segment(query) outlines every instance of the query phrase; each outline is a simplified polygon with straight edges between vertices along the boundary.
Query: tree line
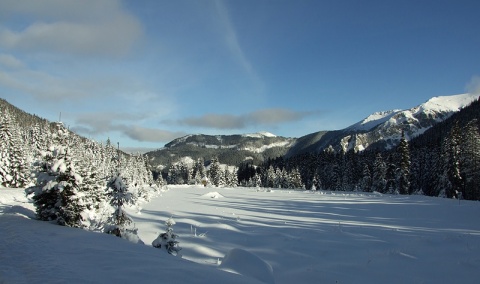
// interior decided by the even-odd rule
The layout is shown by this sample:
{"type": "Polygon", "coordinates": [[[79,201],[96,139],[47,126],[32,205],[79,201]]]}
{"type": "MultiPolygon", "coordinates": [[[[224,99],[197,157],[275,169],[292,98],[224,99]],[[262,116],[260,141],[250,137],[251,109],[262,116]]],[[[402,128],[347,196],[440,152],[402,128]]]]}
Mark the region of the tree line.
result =
{"type": "Polygon", "coordinates": [[[0,111],[0,185],[4,187],[17,188],[25,188],[27,194],[33,199],[38,219],[55,222],[61,225],[111,233],[122,237],[130,233],[127,228],[131,221],[121,208],[128,204],[133,204],[142,199],[148,200],[163,183],[161,179],[154,180],[147,161],[147,157],[143,155],[129,155],[119,150],[108,139],[105,145],[79,136],[69,130],[60,122],[54,123],[28,116],[28,123],[19,123],[19,117],[26,115],[12,108],[2,107],[0,111]]]}
{"type": "Polygon", "coordinates": [[[331,146],[319,152],[311,152],[287,158],[281,157],[269,160],[260,167],[255,167],[251,165],[240,166],[238,175],[240,184],[252,179],[258,179],[263,187],[273,185],[268,180],[272,168],[288,172],[299,171],[304,185],[306,189],[318,189],[338,191],[355,191],[388,193],[393,194],[421,194],[451,198],[461,198],[471,200],[480,200],[480,102],[477,100],[446,120],[432,127],[422,135],[413,139],[409,143],[403,133],[399,144],[395,148],[384,151],[374,151],[366,150],[361,152],[349,151],[335,151],[331,146]]]}
{"type": "Polygon", "coordinates": [[[471,200],[480,200],[480,102],[477,100],[446,120],[434,126],[420,136],[409,140],[402,131],[400,143],[394,148],[382,151],[376,150],[366,150],[361,152],[336,150],[331,146],[319,152],[310,152],[286,158],[282,156],[268,159],[258,166],[248,160],[241,163],[234,170],[218,169],[219,159],[215,158],[210,161],[199,159],[191,166],[181,162],[172,165],[162,171],[163,177],[169,184],[201,184],[202,178],[207,177],[213,186],[233,186],[304,189],[315,190],[377,192],[391,194],[418,194],[451,198],[461,198],[471,200]]]}

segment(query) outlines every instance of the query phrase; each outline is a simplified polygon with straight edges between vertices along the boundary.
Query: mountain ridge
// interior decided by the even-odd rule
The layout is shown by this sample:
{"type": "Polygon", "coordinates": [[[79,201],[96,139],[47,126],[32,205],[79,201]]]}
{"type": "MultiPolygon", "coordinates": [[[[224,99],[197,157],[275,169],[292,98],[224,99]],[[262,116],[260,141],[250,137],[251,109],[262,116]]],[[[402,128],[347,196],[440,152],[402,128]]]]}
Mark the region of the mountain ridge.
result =
{"type": "MultiPolygon", "coordinates": [[[[330,146],[339,151],[345,151],[353,150],[357,152],[368,149],[387,150],[396,146],[400,140],[403,131],[408,141],[409,140],[420,135],[437,123],[443,121],[452,115],[479,98],[479,94],[471,94],[467,93],[448,96],[436,96],[417,106],[408,109],[400,110],[396,109],[387,111],[376,112],[368,116],[362,120],[352,125],[341,130],[331,131],[319,131],[317,137],[318,141],[308,140],[309,146],[299,145],[294,145],[286,156],[292,156],[310,151],[320,151],[330,146]]],[[[301,137],[297,140],[300,144],[305,138],[314,136],[314,133],[301,137]]]]}
{"type": "Polygon", "coordinates": [[[262,132],[246,134],[222,135],[215,135],[195,134],[177,138],[166,144],[164,148],[146,153],[150,158],[151,165],[155,168],[162,168],[182,160],[180,158],[189,157],[194,160],[201,158],[207,161],[215,156],[224,164],[237,165],[246,161],[257,165],[269,159],[280,157],[289,157],[304,153],[321,151],[329,147],[336,151],[347,151],[352,150],[356,152],[363,151],[367,149],[387,150],[397,146],[403,131],[408,140],[420,135],[437,123],[443,121],[479,97],[475,94],[457,94],[459,95],[433,97],[423,103],[408,109],[397,109],[375,112],[363,119],[343,129],[328,131],[324,130],[312,133],[296,138],[288,138],[275,135],[269,132],[262,132]]]}

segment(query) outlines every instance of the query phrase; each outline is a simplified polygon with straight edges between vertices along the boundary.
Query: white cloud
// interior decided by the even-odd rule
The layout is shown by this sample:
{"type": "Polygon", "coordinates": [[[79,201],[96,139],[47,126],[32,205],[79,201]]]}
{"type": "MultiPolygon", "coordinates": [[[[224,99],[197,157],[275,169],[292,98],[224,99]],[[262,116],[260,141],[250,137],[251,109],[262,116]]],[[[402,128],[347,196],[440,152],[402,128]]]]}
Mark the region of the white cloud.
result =
{"type": "Polygon", "coordinates": [[[40,71],[36,71],[26,68],[22,68],[11,72],[7,72],[0,70],[0,84],[9,88],[15,90],[32,95],[36,100],[46,100],[55,101],[74,98],[85,98],[93,95],[86,91],[72,86],[75,83],[66,81],[62,78],[40,71]]]}
{"type": "Polygon", "coordinates": [[[242,115],[218,114],[208,114],[198,117],[192,117],[178,120],[177,123],[188,126],[212,128],[219,129],[242,129],[248,126],[255,125],[277,125],[283,123],[298,121],[308,116],[316,114],[316,112],[301,112],[278,108],[274,108],[270,109],[265,109],[252,112],[242,115]]]}
{"type": "Polygon", "coordinates": [[[468,93],[475,94],[480,94],[480,76],[476,75],[474,76],[473,76],[469,82],[466,87],[468,93]]]}
{"type": "Polygon", "coordinates": [[[200,117],[192,117],[183,119],[177,122],[181,124],[196,127],[203,127],[219,129],[235,129],[244,128],[246,122],[244,118],[240,116],[236,116],[227,114],[207,114],[200,117]]]}
{"type": "Polygon", "coordinates": [[[126,54],[143,33],[141,23],[133,16],[125,12],[118,1],[37,1],[32,0],[28,1],[7,1],[2,4],[3,13],[13,13],[21,15],[28,15],[31,20],[24,29],[18,30],[0,24],[0,46],[8,49],[35,52],[46,52],[93,56],[97,55],[120,56],[126,54]]]}
{"type": "Polygon", "coordinates": [[[130,125],[128,126],[123,126],[120,128],[122,133],[123,134],[134,140],[143,142],[147,141],[148,142],[166,142],[187,135],[183,132],[175,132],[164,130],[151,128],[147,128],[134,125],[130,125]]]}
{"type": "Polygon", "coordinates": [[[24,66],[23,62],[18,59],[12,55],[8,54],[0,54],[0,65],[8,68],[15,69],[23,68],[24,66]]]}
{"type": "Polygon", "coordinates": [[[253,112],[248,115],[248,119],[254,124],[256,123],[261,124],[277,124],[287,122],[297,121],[300,120],[306,116],[313,114],[313,112],[301,112],[278,108],[274,108],[272,109],[268,109],[260,110],[253,112]]]}
{"type": "Polygon", "coordinates": [[[172,131],[139,126],[139,124],[149,116],[149,114],[143,113],[128,113],[119,111],[117,112],[104,112],[86,113],[76,116],[74,125],[71,129],[80,134],[88,136],[96,136],[105,135],[111,132],[116,132],[130,138],[130,139],[142,142],[167,142],[179,137],[186,135],[186,133],[178,131],[172,131]]]}

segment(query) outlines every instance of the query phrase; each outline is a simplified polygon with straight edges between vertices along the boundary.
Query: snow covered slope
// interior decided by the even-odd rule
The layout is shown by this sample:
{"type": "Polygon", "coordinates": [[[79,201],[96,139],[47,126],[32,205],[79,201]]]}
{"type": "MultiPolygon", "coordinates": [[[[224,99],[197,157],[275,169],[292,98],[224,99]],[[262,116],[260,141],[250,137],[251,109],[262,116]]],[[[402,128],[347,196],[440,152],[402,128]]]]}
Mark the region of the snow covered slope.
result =
{"type": "Polygon", "coordinates": [[[33,216],[33,208],[23,194],[23,190],[0,188],[0,283],[27,283],[31,284],[56,283],[175,283],[262,283],[256,279],[226,272],[170,255],[149,245],[134,244],[111,235],[90,232],[80,229],[70,228],[28,218],[33,216]]]}
{"type": "Polygon", "coordinates": [[[283,156],[296,139],[277,136],[268,132],[259,132],[250,134],[236,135],[206,135],[202,134],[188,135],[174,140],[167,144],[161,149],[147,153],[150,158],[150,164],[156,168],[163,168],[167,167],[171,164],[179,161],[186,156],[196,161],[199,157],[208,160],[214,157],[218,157],[220,162],[225,164],[238,166],[239,164],[247,159],[252,159],[254,164],[262,163],[265,159],[283,156]]]}
{"type": "Polygon", "coordinates": [[[480,225],[478,221],[480,203],[475,201],[462,201],[422,196],[387,195],[368,193],[261,189],[249,188],[214,188],[175,186],[143,206],[142,211],[128,210],[135,222],[139,235],[147,245],[133,244],[110,235],[69,228],[26,218],[32,214],[31,205],[23,196],[23,190],[0,189],[0,283],[274,283],[278,284],[303,283],[391,283],[449,283],[476,284],[480,278],[480,225]],[[177,235],[183,258],[174,257],[149,245],[165,228],[165,221],[171,217],[175,220],[174,231],[177,235]],[[218,269],[234,271],[243,275],[227,273],[218,269]],[[219,195],[223,198],[210,198],[219,195]],[[226,263],[221,265],[227,255],[226,263]]]}
{"type": "Polygon", "coordinates": [[[389,149],[396,146],[400,139],[403,130],[408,140],[422,134],[434,125],[444,120],[479,98],[479,94],[459,94],[459,95],[435,97],[422,104],[406,110],[393,110],[373,113],[364,119],[342,130],[325,132],[318,132],[323,134],[318,136],[318,140],[314,141],[307,139],[299,138],[287,155],[291,156],[298,153],[307,147],[298,144],[305,140],[310,144],[307,149],[310,151],[319,151],[331,145],[334,149],[347,151],[352,149],[356,151],[362,151],[368,148],[385,149],[389,149]]]}
{"type": "Polygon", "coordinates": [[[406,110],[396,110],[380,113],[384,115],[372,115],[358,123],[353,125],[345,130],[346,134],[341,140],[341,147],[345,150],[353,149],[359,151],[367,148],[374,144],[378,147],[388,149],[397,145],[403,130],[408,140],[421,134],[437,123],[442,121],[480,97],[478,95],[468,94],[461,94],[459,95],[435,97],[420,105],[406,110]]]}

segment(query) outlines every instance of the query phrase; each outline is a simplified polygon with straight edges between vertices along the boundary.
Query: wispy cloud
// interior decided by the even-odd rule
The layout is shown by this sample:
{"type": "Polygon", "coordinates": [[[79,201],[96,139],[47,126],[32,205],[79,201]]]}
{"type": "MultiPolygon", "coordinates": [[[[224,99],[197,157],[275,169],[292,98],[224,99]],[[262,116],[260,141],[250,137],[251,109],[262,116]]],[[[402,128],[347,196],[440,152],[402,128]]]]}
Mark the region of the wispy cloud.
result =
{"type": "Polygon", "coordinates": [[[242,115],[218,114],[208,114],[198,117],[192,117],[183,119],[176,121],[179,124],[194,127],[201,127],[219,129],[242,129],[254,125],[275,125],[298,121],[308,116],[318,114],[314,111],[305,111],[301,112],[278,108],[274,108],[268,109],[259,110],[242,115]]]}
{"type": "Polygon", "coordinates": [[[23,62],[18,59],[12,55],[8,54],[0,54],[0,66],[3,66],[12,69],[16,69],[23,68],[24,66],[23,62]]]}
{"type": "Polygon", "coordinates": [[[129,126],[123,125],[125,126],[117,127],[123,134],[134,140],[144,142],[164,142],[173,140],[173,139],[181,137],[187,134],[183,132],[174,132],[166,130],[156,129],[152,128],[148,128],[137,126],[127,125],[129,126]]]}
{"type": "Polygon", "coordinates": [[[0,47],[12,50],[21,50],[31,52],[61,53],[77,55],[83,55],[120,56],[126,54],[132,46],[143,34],[142,27],[139,21],[130,14],[124,11],[119,1],[75,1],[71,0],[63,1],[54,0],[44,1],[27,0],[23,1],[7,1],[2,2],[2,14],[11,13],[27,16],[32,20],[22,29],[16,30],[0,24],[0,47]]]}
{"type": "Polygon", "coordinates": [[[217,0],[215,2],[218,15],[221,22],[225,30],[225,39],[228,46],[231,52],[235,57],[240,64],[247,72],[251,74],[254,72],[251,64],[245,55],[238,40],[236,32],[234,28],[227,9],[225,6],[223,1],[217,0]]]}
{"type": "Polygon", "coordinates": [[[42,71],[36,71],[26,68],[20,68],[25,66],[19,61],[16,63],[14,61],[10,62],[17,65],[17,69],[8,71],[0,70],[0,84],[14,90],[31,95],[38,100],[54,100],[74,98],[85,98],[93,95],[76,87],[71,86],[72,81],[70,83],[61,78],[42,71]]]}
{"type": "Polygon", "coordinates": [[[474,76],[473,76],[469,82],[466,87],[467,92],[473,94],[480,94],[480,76],[476,75],[474,76]]]}
{"type": "Polygon", "coordinates": [[[47,0],[43,1],[29,0],[21,1],[3,0],[0,11],[0,18],[6,20],[0,22],[0,55],[0,85],[22,95],[31,96],[35,101],[46,102],[56,102],[74,99],[98,98],[126,88],[125,78],[115,77],[112,73],[98,71],[107,66],[111,66],[122,56],[130,52],[133,46],[143,35],[143,29],[139,20],[122,6],[122,2],[117,0],[106,0],[102,1],[90,0],[81,1],[69,0],[47,0]]]}
{"type": "Polygon", "coordinates": [[[216,0],[215,3],[217,14],[221,25],[224,29],[224,36],[226,44],[228,47],[230,52],[234,58],[238,63],[244,70],[259,90],[261,91],[265,88],[264,84],[246,55],[242,47],[238,38],[237,33],[231,19],[227,8],[224,1],[216,0]]]}
{"type": "Polygon", "coordinates": [[[111,132],[116,132],[135,141],[144,142],[167,142],[187,134],[185,132],[164,130],[139,126],[139,123],[146,118],[149,114],[141,113],[109,112],[100,112],[98,113],[85,113],[78,116],[75,120],[75,125],[71,129],[71,130],[83,135],[90,136],[98,136],[107,134],[111,132]]]}

